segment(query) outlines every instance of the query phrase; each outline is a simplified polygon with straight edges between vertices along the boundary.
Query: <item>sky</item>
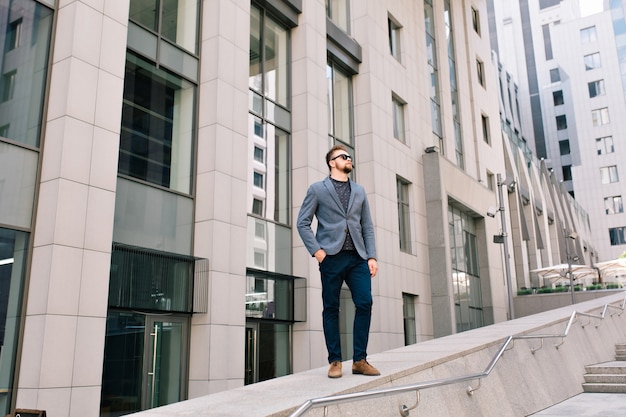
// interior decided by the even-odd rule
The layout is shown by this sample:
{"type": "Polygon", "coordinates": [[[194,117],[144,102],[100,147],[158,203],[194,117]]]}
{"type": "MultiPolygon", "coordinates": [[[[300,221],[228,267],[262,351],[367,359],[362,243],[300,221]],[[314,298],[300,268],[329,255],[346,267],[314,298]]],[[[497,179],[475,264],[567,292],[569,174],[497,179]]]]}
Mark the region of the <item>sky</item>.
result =
{"type": "Polygon", "coordinates": [[[603,11],[603,0],[580,0],[580,4],[581,14],[583,17],[603,11]]]}

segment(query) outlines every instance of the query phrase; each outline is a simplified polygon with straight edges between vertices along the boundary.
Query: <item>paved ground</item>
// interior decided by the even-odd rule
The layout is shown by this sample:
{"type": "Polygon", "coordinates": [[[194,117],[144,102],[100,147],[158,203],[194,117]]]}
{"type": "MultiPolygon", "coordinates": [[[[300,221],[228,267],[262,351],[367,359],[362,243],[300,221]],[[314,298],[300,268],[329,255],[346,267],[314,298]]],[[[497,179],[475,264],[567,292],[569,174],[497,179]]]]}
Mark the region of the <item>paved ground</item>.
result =
{"type": "Polygon", "coordinates": [[[583,393],[561,403],[537,413],[530,415],[534,417],[561,417],[565,416],[570,417],[622,417],[626,416],[626,394],[606,393],[583,393]]]}

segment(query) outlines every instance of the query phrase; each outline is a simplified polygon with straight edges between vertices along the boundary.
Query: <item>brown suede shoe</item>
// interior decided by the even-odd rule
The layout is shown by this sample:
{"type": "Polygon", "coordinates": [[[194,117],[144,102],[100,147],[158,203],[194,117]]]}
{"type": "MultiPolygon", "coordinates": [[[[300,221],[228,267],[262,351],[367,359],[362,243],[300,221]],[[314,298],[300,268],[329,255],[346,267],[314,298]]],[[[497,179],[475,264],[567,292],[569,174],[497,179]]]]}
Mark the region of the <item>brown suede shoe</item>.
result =
{"type": "Polygon", "coordinates": [[[377,376],[381,373],[374,367],[365,360],[367,359],[363,359],[353,363],[352,368],[352,374],[360,374],[368,376],[377,376]]]}
{"type": "Polygon", "coordinates": [[[339,361],[333,361],[330,365],[328,373],[328,377],[331,378],[340,378],[342,375],[342,363],[339,361]]]}

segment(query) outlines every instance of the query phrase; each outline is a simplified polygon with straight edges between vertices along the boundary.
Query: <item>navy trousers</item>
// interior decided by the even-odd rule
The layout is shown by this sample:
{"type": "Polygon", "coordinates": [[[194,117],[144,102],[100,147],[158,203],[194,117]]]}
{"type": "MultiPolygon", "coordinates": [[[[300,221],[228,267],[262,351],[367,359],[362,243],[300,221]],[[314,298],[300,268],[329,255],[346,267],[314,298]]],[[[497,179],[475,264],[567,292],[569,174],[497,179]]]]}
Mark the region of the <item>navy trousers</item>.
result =
{"type": "Polygon", "coordinates": [[[323,327],[328,353],[328,359],[329,363],[342,360],[339,326],[339,317],[341,288],[344,280],[350,290],[352,299],[356,308],[353,326],[353,343],[354,347],[353,362],[366,358],[372,310],[371,277],[367,261],[361,258],[356,251],[342,251],[335,255],[327,255],[320,265],[322,288],[323,314],[323,327]]]}

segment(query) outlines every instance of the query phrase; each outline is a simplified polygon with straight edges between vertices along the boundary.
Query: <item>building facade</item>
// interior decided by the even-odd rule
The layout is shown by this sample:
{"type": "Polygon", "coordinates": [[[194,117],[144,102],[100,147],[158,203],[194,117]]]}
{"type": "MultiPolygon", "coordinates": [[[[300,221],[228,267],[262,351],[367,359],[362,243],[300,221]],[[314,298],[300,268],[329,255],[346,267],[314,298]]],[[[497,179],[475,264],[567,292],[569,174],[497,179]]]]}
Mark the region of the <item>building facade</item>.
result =
{"type": "Polygon", "coordinates": [[[626,157],[620,143],[624,133],[620,122],[626,115],[626,101],[624,97],[624,63],[626,54],[624,47],[625,5],[621,0],[595,2],[594,13],[588,14],[579,6],[584,2],[544,0],[537,2],[522,1],[514,5],[490,1],[492,46],[519,80],[523,98],[521,104],[522,111],[529,114],[527,132],[534,132],[534,140],[528,143],[580,204],[589,215],[592,232],[591,240],[596,250],[596,259],[606,261],[619,257],[626,249],[625,227],[626,221],[622,200],[625,190],[618,172],[626,157]]]}
{"type": "MultiPolygon", "coordinates": [[[[321,315],[321,288],[318,268],[292,227],[308,185],[329,175],[323,157],[332,144],[343,143],[356,160],[353,178],[367,189],[376,232],[379,272],[373,283],[374,305],[369,351],[373,353],[502,321],[514,315],[509,303],[517,288],[530,285],[529,271],[563,252],[563,229],[588,236],[588,218],[524,143],[517,85],[492,57],[487,27],[487,1],[386,1],[382,2],[273,0],[14,0],[0,4],[2,46],[0,98],[0,338],[0,414],[18,408],[46,410],[53,416],[118,416],[326,365],[321,315]]],[[[341,320],[345,360],[351,359],[351,303],[346,290],[341,320]]],[[[580,243],[575,252],[590,257],[587,245],[580,243]]]]}

